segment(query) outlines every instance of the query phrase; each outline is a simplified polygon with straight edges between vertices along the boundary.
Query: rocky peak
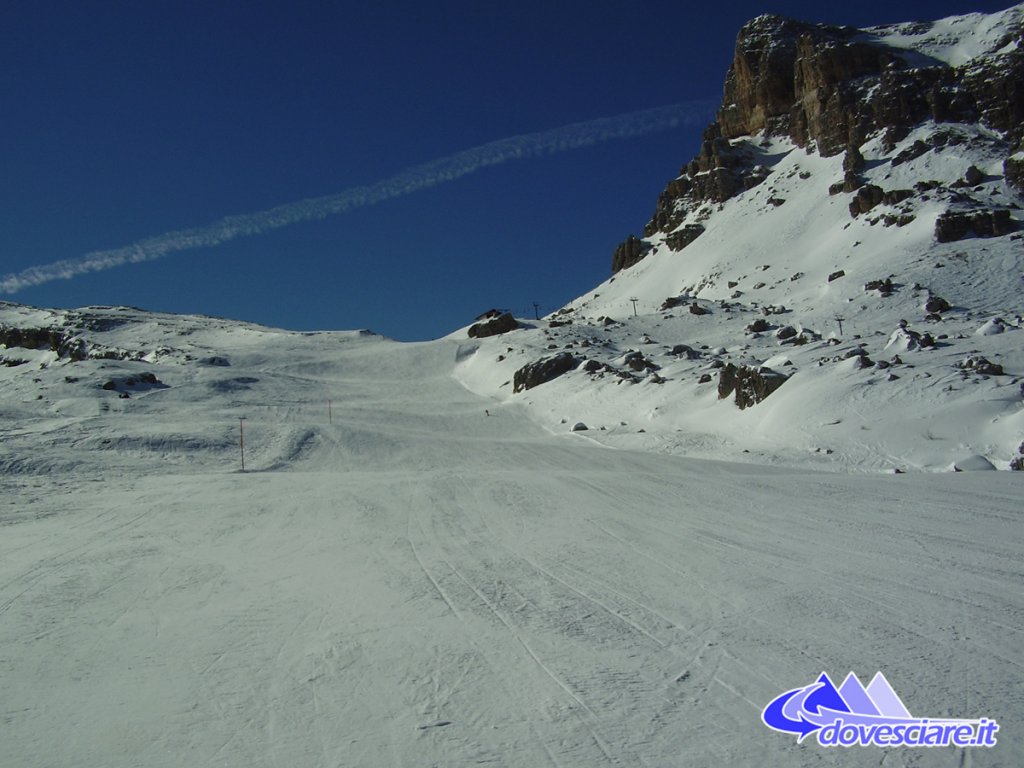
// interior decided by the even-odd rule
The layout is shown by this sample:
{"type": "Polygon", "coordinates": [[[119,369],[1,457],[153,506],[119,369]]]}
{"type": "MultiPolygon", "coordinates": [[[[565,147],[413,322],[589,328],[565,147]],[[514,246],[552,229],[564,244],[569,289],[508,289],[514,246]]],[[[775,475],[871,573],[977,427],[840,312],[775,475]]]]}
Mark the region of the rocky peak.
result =
{"type": "MultiPolygon", "coordinates": [[[[892,148],[923,122],[981,124],[1010,149],[1005,156],[1005,175],[1010,184],[1022,185],[1024,127],[1024,4],[998,14],[961,17],[939,21],[864,29],[808,23],[770,14],[757,17],[740,30],[717,118],[706,130],[698,155],[665,188],[643,233],[646,239],[664,232],[668,248],[679,251],[701,234],[700,217],[710,215],[711,208],[765,181],[771,170],[761,166],[748,138],[761,134],[789,139],[793,144],[826,157],[843,153],[855,160],[858,148],[870,137],[879,136],[892,148]]],[[[642,260],[649,249],[634,241],[620,245],[613,260],[613,272],[642,260]]],[[[850,168],[843,191],[850,192],[860,187],[856,170],[850,168]]]]}
{"type": "Polygon", "coordinates": [[[955,67],[935,55],[896,45],[912,36],[928,38],[929,24],[860,30],[850,27],[812,25],[777,16],[761,16],[744,26],[738,35],[734,59],[726,79],[723,103],[717,121],[723,137],[734,138],[764,132],[789,136],[799,147],[814,144],[824,156],[836,155],[850,145],[859,145],[871,134],[882,129],[901,139],[913,125],[927,119],[943,122],[981,122],[997,130],[1019,136],[1024,115],[1024,51],[1020,11],[986,53],[955,67]]]}
{"type": "MultiPolygon", "coordinates": [[[[732,64],[726,78],[723,103],[718,115],[722,135],[728,138],[754,134],[766,129],[773,133],[788,133],[790,113],[800,94],[817,83],[843,77],[852,73],[843,53],[856,30],[819,25],[813,25],[774,15],[763,15],[746,24],[738,35],[732,64]]],[[[857,69],[876,70],[870,56],[854,56],[857,69]]]]}

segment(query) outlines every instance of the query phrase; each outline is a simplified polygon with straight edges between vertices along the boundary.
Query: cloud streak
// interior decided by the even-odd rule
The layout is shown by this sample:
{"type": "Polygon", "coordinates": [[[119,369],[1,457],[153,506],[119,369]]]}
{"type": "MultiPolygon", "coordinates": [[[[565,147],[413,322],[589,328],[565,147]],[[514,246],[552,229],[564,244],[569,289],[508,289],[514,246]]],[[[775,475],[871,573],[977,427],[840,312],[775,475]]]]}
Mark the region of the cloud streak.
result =
{"type": "Polygon", "coordinates": [[[162,258],[173,253],[219,245],[243,237],[250,237],[302,222],[322,219],[403,196],[453,181],[491,166],[583,148],[615,140],[633,138],[704,122],[712,115],[715,105],[709,101],[693,101],[567,125],[549,130],[504,138],[415,166],[371,185],[353,187],[336,194],[292,202],[254,213],[227,216],[205,226],[174,231],[138,241],[125,247],[91,252],[80,257],[27,268],[0,278],[0,293],[9,294],[57,280],[162,258]]]}

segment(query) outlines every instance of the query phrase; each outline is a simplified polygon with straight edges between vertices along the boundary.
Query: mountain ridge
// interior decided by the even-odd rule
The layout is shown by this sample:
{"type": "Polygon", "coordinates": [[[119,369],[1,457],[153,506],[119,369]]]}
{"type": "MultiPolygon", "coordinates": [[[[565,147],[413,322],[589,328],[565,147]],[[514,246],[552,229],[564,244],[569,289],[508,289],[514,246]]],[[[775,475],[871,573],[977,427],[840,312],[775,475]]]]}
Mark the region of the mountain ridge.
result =
{"type": "MultiPolygon", "coordinates": [[[[895,25],[862,29],[808,23],[770,14],[757,17],[740,30],[717,119],[706,128],[698,155],[684,166],[659,197],[655,212],[643,230],[644,237],[678,233],[686,213],[706,202],[720,203],[763,182],[768,176],[733,139],[762,133],[768,137],[788,138],[795,146],[829,156],[848,153],[846,193],[861,188],[855,173],[859,149],[871,135],[881,135],[884,147],[891,150],[917,126],[929,120],[936,123],[980,123],[999,134],[1005,145],[1004,174],[1020,190],[1024,110],[1024,7],[1023,3],[998,14],[951,17],[937,22],[895,25]],[[962,26],[973,19],[973,31],[962,26]],[[937,36],[945,45],[932,42],[937,36]]],[[[627,239],[613,254],[613,273],[636,262],[650,250],[627,239]]],[[[681,250],[700,234],[691,225],[669,246],[681,250]]]]}

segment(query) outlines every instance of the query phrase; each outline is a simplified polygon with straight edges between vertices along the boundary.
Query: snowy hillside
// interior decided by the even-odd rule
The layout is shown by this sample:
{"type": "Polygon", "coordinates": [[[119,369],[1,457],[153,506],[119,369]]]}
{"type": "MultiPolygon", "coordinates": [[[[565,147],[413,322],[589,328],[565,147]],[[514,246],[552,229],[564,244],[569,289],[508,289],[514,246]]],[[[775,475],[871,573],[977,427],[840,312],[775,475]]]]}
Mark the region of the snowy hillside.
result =
{"type": "MultiPolygon", "coordinates": [[[[976,454],[1005,470],[1024,441],[1024,339],[1019,315],[1024,311],[1024,243],[1019,235],[935,243],[935,219],[949,205],[940,191],[853,219],[847,195],[828,195],[829,184],[843,175],[843,157],[822,158],[780,141],[754,142],[760,163],[773,169],[768,181],[742,195],[693,214],[707,229],[682,252],[673,252],[654,236],[651,254],[547,319],[527,330],[480,340],[478,353],[459,373],[474,391],[530,402],[543,422],[558,431],[581,421],[600,431],[596,438],[611,445],[666,450],[688,455],[835,468],[847,471],[946,470],[976,454]],[[729,363],[768,367],[790,378],[771,398],[744,411],[718,396],[719,366],[729,363]],[[608,367],[591,372],[585,366],[535,389],[513,395],[512,374],[527,362],[564,351],[608,367]],[[898,213],[915,217],[905,226],[886,226],[882,216],[898,213]],[[639,351],[651,367],[633,371],[625,357],[639,351]],[[981,358],[1002,368],[1003,375],[991,375],[978,367],[981,358]],[[935,314],[925,305],[937,296],[951,307],[935,314]],[[926,347],[912,339],[928,334],[936,343],[926,347]],[[891,292],[866,286],[891,280],[891,292]],[[691,314],[691,303],[707,313],[691,314]]],[[[927,154],[893,169],[888,159],[935,128],[926,125],[887,154],[874,143],[864,146],[868,180],[893,188],[912,187],[918,178],[956,182],[972,164],[985,169],[986,179],[972,194],[987,200],[1014,199],[984,143],[971,152],[970,139],[980,129],[952,128],[967,137],[961,150],[927,154]]]]}
{"type": "Polygon", "coordinates": [[[702,151],[665,190],[642,239],[631,239],[616,252],[615,276],[541,322],[523,321],[529,329],[479,340],[478,352],[458,372],[467,387],[503,400],[528,402],[540,421],[557,432],[584,422],[590,436],[606,444],[733,460],[869,472],[1011,467],[1021,464],[1024,451],[1024,247],[1019,120],[995,127],[1024,101],[988,102],[1020,65],[1023,5],[990,17],[978,15],[856,32],[762,16],[742,31],[720,121],[709,127],[702,151]],[[516,370],[560,353],[572,356],[571,370],[555,380],[514,393],[516,370]],[[723,372],[732,364],[753,388],[785,381],[770,397],[740,411],[723,372]],[[763,94],[788,72],[787,66],[797,67],[796,105],[763,94]],[[768,125],[754,134],[727,139],[722,132],[749,124],[768,125]],[[929,82],[932,94],[918,104],[916,92],[929,82]],[[916,118],[930,111],[943,113],[944,121],[916,118]]]}
{"type": "MultiPolygon", "coordinates": [[[[404,345],[366,331],[298,333],[209,317],[164,315],[121,306],[52,310],[0,303],[0,766],[167,766],[514,766],[518,768],[878,766],[911,768],[1024,765],[1024,489],[1022,472],[1001,471],[1024,462],[1023,150],[1011,99],[990,100],[1018,65],[1021,5],[1002,14],[865,30],[833,29],[762,16],[743,29],[723,109],[698,157],[670,182],[648,227],[616,251],[614,276],[544,320],[492,316],[435,341],[404,345]],[[784,693],[811,686],[824,670],[832,680],[884,678],[915,717],[997,720],[996,747],[830,748],[767,728],[761,714],[784,693]],[[797,105],[764,87],[767,68],[825,59],[835,67],[800,72],[797,105]],[[887,96],[925,80],[933,84],[925,107],[908,95],[890,126],[887,96]],[[905,122],[924,107],[958,118],[905,122]],[[836,84],[823,71],[859,74],[836,84]]],[[[841,689],[880,710],[861,683],[841,689]]]]}
{"type": "Polygon", "coordinates": [[[552,436],[516,398],[505,405],[469,392],[452,375],[473,367],[475,342],[452,339],[402,345],[364,332],[299,334],[209,318],[156,315],[119,307],[55,313],[3,304],[2,435],[0,446],[0,735],[4,766],[367,766],[397,765],[620,766],[765,766],[878,764],[876,750],[828,750],[770,731],[759,720],[772,698],[819,675],[884,672],[916,715],[997,719],[1004,726],[994,750],[887,750],[884,763],[897,766],[1015,765],[1024,759],[1019,731],[1024,609],[1020,475],[1007,472],[888,477],[797,472],[601,447],[564,427],[552,436]],[[244,417],[246,473],[240,472],[239,419],[244,417]]]}

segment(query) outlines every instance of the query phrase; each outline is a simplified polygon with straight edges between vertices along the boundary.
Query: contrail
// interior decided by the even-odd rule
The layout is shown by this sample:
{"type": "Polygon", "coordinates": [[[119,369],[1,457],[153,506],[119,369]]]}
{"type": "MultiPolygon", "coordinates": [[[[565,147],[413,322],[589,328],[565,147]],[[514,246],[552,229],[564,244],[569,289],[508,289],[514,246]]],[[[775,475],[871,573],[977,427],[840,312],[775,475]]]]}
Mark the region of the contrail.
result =
{"type": "Polygon", "coordinates": [[[0,278],[0,293],[11,293],[59,279],[68,279],[85,273],[101,271],[128,264],[155,260],[176,252],[215,246],[241,237],[257,235],[300,222],[321,219],[409,194],[455,180],[484,168],[508,162],[577,149],[619,139],[633,138],[705,121],[713,112],[715,105],[712,101],[692,101],[616,116],[575,123],[544,131],[519,135],[494,141],[413,167],[371,185],[353,187],[336,194],[289,203],[258,212],[225,217],[205,226],[168,232],[121,248],[89,252],[81,257],[28,268],[0,278]]]}

